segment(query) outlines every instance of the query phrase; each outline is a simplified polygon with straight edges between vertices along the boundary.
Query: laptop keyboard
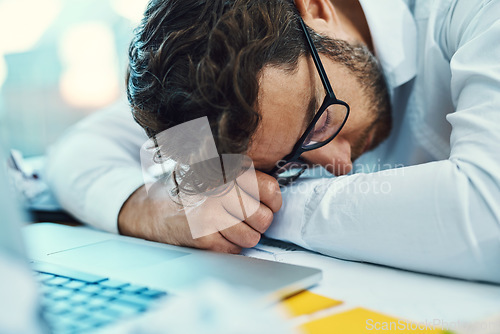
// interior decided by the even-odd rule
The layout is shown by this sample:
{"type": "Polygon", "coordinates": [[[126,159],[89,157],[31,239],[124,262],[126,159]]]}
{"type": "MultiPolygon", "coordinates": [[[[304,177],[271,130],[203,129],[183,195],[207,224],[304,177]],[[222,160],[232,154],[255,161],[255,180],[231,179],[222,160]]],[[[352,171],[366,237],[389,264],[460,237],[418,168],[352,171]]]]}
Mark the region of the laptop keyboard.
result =
{"type": "Polygon", "coordinates": [[[42,311],[54,334],[65,333],[91,333],[95,330],[110,324],[122,318],[137,315],[145,311],[166,294],[165,292],[148,288],[144,286],[137,285],[80,272],[46,263],[34,262],[33,266],[35,271],[35,277],[40,284],[42,311]]]}

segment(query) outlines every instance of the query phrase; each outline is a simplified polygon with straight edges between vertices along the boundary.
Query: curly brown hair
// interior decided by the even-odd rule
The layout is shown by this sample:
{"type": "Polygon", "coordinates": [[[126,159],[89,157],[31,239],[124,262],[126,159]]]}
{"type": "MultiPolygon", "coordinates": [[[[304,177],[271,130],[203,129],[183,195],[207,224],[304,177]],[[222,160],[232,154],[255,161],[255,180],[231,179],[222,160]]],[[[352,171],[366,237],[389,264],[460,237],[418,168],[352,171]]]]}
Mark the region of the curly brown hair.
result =
{"type": "Polygon", "coordinates": [[[250,140],[258,125],[260,117],[255,107],[259,88],[258,79],[259,73],[265,65],[278,66],[286,70],[292,70],[297,67],[299,56],[306,53],[306,44],[298,22],[298,14],[292,0],[209,0],[152,0],[147,7],[144,17],[130,45],[127,81],[127,92],[134,118],[146,131],[150,137],[171,127],[207,115],[219,153],[242,153],[246,151],[250,140]]]}

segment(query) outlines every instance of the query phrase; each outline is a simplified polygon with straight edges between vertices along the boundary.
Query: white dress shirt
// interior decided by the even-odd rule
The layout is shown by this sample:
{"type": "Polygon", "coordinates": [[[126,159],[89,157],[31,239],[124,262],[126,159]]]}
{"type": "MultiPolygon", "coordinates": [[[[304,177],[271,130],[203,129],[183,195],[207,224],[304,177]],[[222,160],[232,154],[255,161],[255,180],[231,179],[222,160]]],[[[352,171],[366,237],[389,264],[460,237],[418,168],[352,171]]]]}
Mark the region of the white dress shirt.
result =
{"type": "MultiPolygon", "coordinates": [[[[376,263],[411,270],[476,280],[500,282],[500,14],[500,0],[360,0],[369,25],[377,56],[382,64],[389,87],[393,108],[394,128],[388,140],[356,161],[353,175],[317,179],[305,178],[283,191],[283,206],[266,234],[271,237],[290,241],[309,249],[340,258],[376,263]]],[[[48,169],[48,179],[62,205],[79,219],[101,228],[116,232],[119,209],[130,194],[144,182],[139,161],[139,148],[147,139],[140,127],[133,122],[128,106],[122,105],[107,113],[97,114],[72,129],[52,152],[48,169]]]]}

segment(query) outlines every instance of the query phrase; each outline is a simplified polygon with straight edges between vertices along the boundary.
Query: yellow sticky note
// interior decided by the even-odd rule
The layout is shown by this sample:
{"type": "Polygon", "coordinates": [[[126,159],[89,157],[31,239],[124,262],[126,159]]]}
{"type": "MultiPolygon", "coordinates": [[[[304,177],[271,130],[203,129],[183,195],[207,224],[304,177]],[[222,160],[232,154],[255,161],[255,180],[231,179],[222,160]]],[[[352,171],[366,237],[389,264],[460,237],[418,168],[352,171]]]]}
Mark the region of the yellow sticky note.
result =
{"type": "Polygon", "coordinates": [[[311,314],[315,312],[341,304],[342,302],[307,291],[303,291],[299,293],[288,298],[281,303],[288,311],[292,317],[307,314],[311,314]]]}
{"type": "Polygon", "coordinates": [[[398,319],[375,312],[361,308],[357,308],[352,310],[318,319],[307,323],[301,326],[304,333],[311,334],[330,334],[334,333],[347,334],[382,333],[392,333],[396,334],[410,333],[414,334],[441,333],[447,333],[438,329],[433,329],[432,324],[418,323],[413,323],[402,319],[398,319]]]}

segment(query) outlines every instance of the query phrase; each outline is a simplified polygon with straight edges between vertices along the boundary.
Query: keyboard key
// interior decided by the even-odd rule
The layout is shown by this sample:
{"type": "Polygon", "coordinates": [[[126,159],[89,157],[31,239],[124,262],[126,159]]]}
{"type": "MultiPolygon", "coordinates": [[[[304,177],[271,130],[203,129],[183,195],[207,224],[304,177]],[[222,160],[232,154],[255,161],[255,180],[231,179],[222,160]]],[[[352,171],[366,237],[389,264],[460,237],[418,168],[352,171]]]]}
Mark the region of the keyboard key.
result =
{"type": "Polygon", "coordinates": [[[75,280],[71,280],[71,281],[65,284],[64,285],[65,288],[74,289],[79,289],[84,287],[88,284],[82,281],[75,280]]]}
{"type": "Polygon", "coordinates": [[[72,295],[74,292],[74,290],[67,289],[63,288],[58,288],[60,289],[56,289],[51,293],[50,298],[54,300],[65,299],[72,295]]]}
{"type": "Polygon", "coordinates": [[[105,311],[113,311],[118,313],[120,317],[133,315],[134,314],[140,313],[143,309],[143,308],[137,305],[127,304],[122,303],[117,300],[109,302],[108,306],[105,311]]]}
{"type": "Polygon", "coordinates": [[[89,300],[91,296],[89,294],[78,292],[77,292],[67,299],[74,305],[85,303],[89,300]]]}
{"type": "Polygon", "coordinates": [[[111,322],[115,321],[116,318],[109,320],[103,320],[97,319],[91,315],[88,315],[90,316],[83,321],[79,322],[76,331],[78,333],[90,333],[88,334],[94,333],[95,329],[101,327],[105,326],[111,322]]]}
{"type": "Polygon", "coordinates": [[[141,298],[139,295],[131,294],[120,294],[122,295],[118,295],[114,302],[118,303],[122,303],[132,305],[138,308],[147,308],[152,302],[152,300],[150,299],[141,298]]]}
{"type": "Polygon", "coordinates": [[[57,287],[53,286],[45,285],[42,284],[39,288],[39,290],[42,294],[47,295],[49,295],[56,291],[57,291],[57,287]]]}
{"type": "Polygon", "coordinates": [[[71,312],[74,313],[81,314],[85,314],[89,313],[89,311],[88,304],[83,304],[79,305],[76,305],[71,308],[71,312]]]}
{"type": "Polygon", "coordinates": [[[70,279],[63,277],[55,277],[51,279],[49,279],[44,281],[44,284],[49,285],[54,285],[52,286],[58,285],[62,285],[67,283],[70,282],[70,279]]]}
{"type": "Polygon", "coordinates": [[[48,313],[56,315],[67,313],[71,311],[73,307],[74,306],[67,301],[63,300],[59,301],[55,301],[47,305],[44,310],[47,314],[48,313]]]}
{"type": "Polygon", "coordinates": [[[99,292],[99,296],[112,298],[115,297],[121,293],[121,291],[117,289],[103,289],[99,292]]]}
{"type": "Polygon", "coordinates": [[[151,289],[147,289],[147,290],[141,292],[140,295],[145,297],[154,298],[158,298],[163,296],[167,294],[166,293],[162,291],[158,290],[151,289]]]}
{"type": "Polygon", "coordinates": [[[74,320],[70,319],[65,319],[58,315],[52,320],[47,320],[50,322],[51,326],[51,332],[54,334],[60,334],[58,333],[64,334],[73,333],[73,332],[76,328],[75,323],[74,325],[74,320]]]}
{"type": "Polygon", "coordinates": [[[89,319],[88,317],[86,321],[103,324],[108,323],[114,321],[118,318],[119,314],[111,312],[112,313],[106,312],[90,312],[92,313],[88,313],[89,319]]]}
{"type": "Polygon", "coordinates": [[[75,320],[62,314],[58,314],[46,313],[45,312],[44,317],[50,325],[52,334],[53,333],[68,333],[75,329],[75,320]]]}
{"type": "Polygon", "coordinates": [[[44,310],[44,314],[50,314],[57,315],[61,315],[69,312],[69,309],[65,308],[48,308],[44,310]]]}
{"type": "Polygon", "coordinates": [[[103,289],[99,286],[101,285],[94,284],[89,284],[79,290],[81,291],[90,294],[96,294],[98,293],[103,289]]]}
{"type": "Polygon", "coordinates": [[[75,326],[76,327],[69,332],[71,333],[65,333],[68,334],[72,334],[93,333],[93,331],[91,331],[95,328],[92,323],[88,323],[88,319],[83,320],[85,321],[81,321],[74,324],[75,326]]]}
{"type": "Polygon", "coordinates": [[[91,314],[90,313],[89,318],[85,319],[85,323],[94,328],[96,328],[104,326],[112,322],[116,319],[115,317],[111,318],[97,314],[91,314]]]}
{"type": "Polygon", "coordinates": [[[68,313],[67,313],[60,315],[60,318],[64,320],[74,324],[85,319],[89,318],[89,317],[88,313],[84,311],[82,312],[75,312],[72,310],[68,313]]]}
{"type": "Polygon", "coordinates": [[[129,285],[129,283],[124,282],[117,280],[109,279],[105,281],[104,281],[99,284],[100,285],[104,287],[111,288],[121,288],[125,287],[129,285]]]}
{"type": "Polygon", "coordinates": [[[90,311],[95,311],[101,309],[106,306],[109,301],[109,298],[105,298],[98,296],[93,296],[86,304],[90,311]]]}
{"type": "Polygon", "coordinates": [[[53,274],[74,279],[91,283],[97,283],[106,280],[106,278],[99,276],[82,272],[68,268],[48,263],[40,262],[36,261],[32,263],[33,269],[40,272],[44,273],[53,274]]]}
{"type": "Polygon", "coordinates": [[[117,320],[115,319],[119,319],[122,315],[120,311],[118,310],[113,309],[109,307],[109,303],[107,306],[107,307],[99,311],[99,314],[102,316],[108,317],[117,320]]]}
{"type": "Polygon", "coordinates": [[[45,273],[38,273],[40,274],[36,276],[36,278],[39,282],[43,282],[43,281],[51,279],[55,277],[56,276],[51,274],[45,273]]]}
{"type": "Polygon", "coordinates": [[[136,285],[132,285],[134,284],[130,285],[129,285],[123,288],[122,287],[122,291],[129,293],[137,293],[142,291],[147,290],[147,287],[136,285]]]}

